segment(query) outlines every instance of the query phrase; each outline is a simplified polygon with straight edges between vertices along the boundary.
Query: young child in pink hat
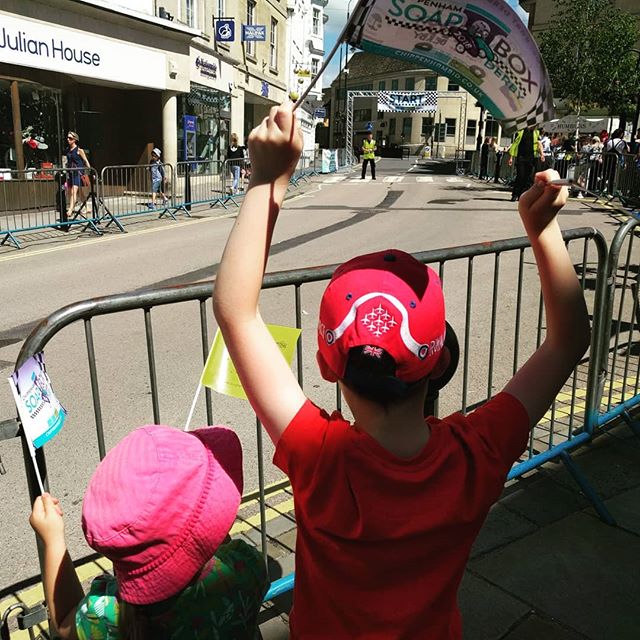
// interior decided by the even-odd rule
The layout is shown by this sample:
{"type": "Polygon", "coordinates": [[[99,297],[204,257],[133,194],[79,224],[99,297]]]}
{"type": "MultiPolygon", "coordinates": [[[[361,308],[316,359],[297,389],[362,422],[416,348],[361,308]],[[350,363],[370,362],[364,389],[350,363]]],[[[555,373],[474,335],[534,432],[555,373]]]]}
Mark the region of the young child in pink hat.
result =
{"type": "Polygon", "coordinates": [[[276,447],[274,463],[288,474],[293,488],[297,526],[296,575],[290,624],[291,638],[345,640],[460,640],[462,628],[456,595],[470,551],[491,505],[498,499],[511,466],[525,450],[531,428],[542,416],[589,344],[590,326],[582,291],[555,217],[567,199],[567,189],[549,184],[559,174],[550,170],[537,174],[534,186],[521,196],[518,209],[536,258],[545,305],[547,328],[545,340],[500,393],[469,415],[456,414],[442,419],[422,416],[428,386],[447,370],[450,355],[445,343],[445,308],[438,275],[402,251],[390,250],[354,258],[337,269],[321,300],[318,333],[318,361],[323,378],[337,382],[356,420],[351,424],[335,411],[331,416],[308,400],[263,322],[257,305],[275,223],[303,144],[291,105],[275,108],[248,137],[253,169],[251,182],[226,247],[214,288],[214,312],[245,391],[276,447]]]}
{"type": "Polygon", "coordinates": [[[108,453],[95,472],[85,493],[82,510],[82,526],[89,546],[112,561],[115,575],[96,578],[85,596],[65,544],[63,517],[58,500],[46,493],[34,502],[30,523],[43,542],[44,560],[43,582],[49,614],[61,638],[88,640],[214,639],[227,638],[254,640],[257,636],[257,616],[269,583],[264,562],[257,550],[240,540],[231,541],[228,534],[236,516],[242,493],[242,452],[236,433],[224,427],[209,427],[187,432],[163,426],[144,426],[133,431],[108,453]]]}

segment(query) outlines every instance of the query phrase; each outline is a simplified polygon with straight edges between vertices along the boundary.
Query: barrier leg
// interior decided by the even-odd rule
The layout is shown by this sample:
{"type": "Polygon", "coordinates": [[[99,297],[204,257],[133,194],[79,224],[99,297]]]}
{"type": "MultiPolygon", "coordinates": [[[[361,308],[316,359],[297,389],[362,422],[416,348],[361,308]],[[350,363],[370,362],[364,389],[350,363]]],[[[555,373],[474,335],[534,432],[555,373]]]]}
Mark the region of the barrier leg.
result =
{"type": "Polygon", "coordinates": [[[640,437],[640,422],[633,419],[627,410],[625,410],[622,415],[625,422],[629,427],[634,434],[638,437],[640,437]]]}
{"type": "MultiPolygon", "coordinates": [[[[178,220],[174,214],[169,208],[165,208],[164,210],[159,213],[158,219],[162,219],[165,214],[169,216],[174,220],[178,220]]],[[[190,217],[190,215],[186,208],[184,208],[185,213],[190,217]]],[[[183,209],[182,205],[181,207],[180,207],[176,210],[180,210],[183,209]]]]}
{"type": "Polygon", "coordinates": [[[6,244],[4,243],[10,242],[15,248],[20,249],[22,248],[21,244],[18,241],[13,233],[8,231],[6,232],[2,232],[6,234],[0,243],[0,247],[6,244]]]}
{"type": "Polygon", "coordinates": [[[562,451],[560,457],[565,466],[596,511],[603,522],[610,525],[615,526],[616,522],[604,504],[594,488],[583,473],[579,466],[575,462],[566,451],[562,451]]]}

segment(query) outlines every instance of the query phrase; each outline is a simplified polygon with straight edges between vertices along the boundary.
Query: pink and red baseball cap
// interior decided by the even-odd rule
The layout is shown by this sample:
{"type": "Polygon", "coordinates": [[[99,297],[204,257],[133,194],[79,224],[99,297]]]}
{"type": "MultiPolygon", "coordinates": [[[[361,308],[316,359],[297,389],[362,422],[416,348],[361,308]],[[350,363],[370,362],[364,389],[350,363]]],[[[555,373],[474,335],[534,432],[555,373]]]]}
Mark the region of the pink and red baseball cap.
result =
{"type": "Polygon", "coordinates": [[[380,357],[382,349],[394,359],[396,364],[396,377],[406,383],[412,383],[425,377],[431,372],[438,360],[445,340],[446,331],[444,298],[440,279],[433,270],[403,251],[391,249],[353,258],[336,269],[321,301],[319,317],[317,358],[323,379],[333,382],[344,379],[350,350],[355,347],[363,347],[363,353],[374,358],[380,357]]]}
{"type": "Polygon", "coordinates": [[[237,434],[223,426],[208,427],[188,432],[165,426],[142,426],[129,434],[110,451],[98,466],[85,493],[82,511],[82,525],[88,545],[112,561],[121,599],[132,604],[148,604],[161,601],[182,591],[209,560],[228,533],[236,517],[242,494],[242,453],[237,434]]]}

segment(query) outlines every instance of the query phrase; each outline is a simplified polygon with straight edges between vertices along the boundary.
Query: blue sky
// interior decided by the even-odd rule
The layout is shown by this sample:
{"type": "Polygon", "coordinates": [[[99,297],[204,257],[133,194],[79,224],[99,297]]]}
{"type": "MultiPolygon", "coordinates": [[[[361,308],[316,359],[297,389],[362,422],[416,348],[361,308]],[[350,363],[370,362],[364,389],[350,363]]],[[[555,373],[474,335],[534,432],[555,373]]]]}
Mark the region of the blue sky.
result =
{"type": "MultiPolygon", "coordinates": [[[[357,4],[358,0],[329,0],[325,12],[329,17],[328,21],[325,25],[324,40],[324,48],[327,55],[335,43],[338,36],[345,24],[347,19],[347,12],[348,8],[353,9],[357,4]]],[[[328,87],[339,71],[339,52],[337,52],[326,71],[323,75],[322,82],[323,87],[328,87]]],[[[527,20],[527,14],[520,8],[518,0],[506,0],[507,4],[513,7],[521,16],[525,23],[527,20]]]]}

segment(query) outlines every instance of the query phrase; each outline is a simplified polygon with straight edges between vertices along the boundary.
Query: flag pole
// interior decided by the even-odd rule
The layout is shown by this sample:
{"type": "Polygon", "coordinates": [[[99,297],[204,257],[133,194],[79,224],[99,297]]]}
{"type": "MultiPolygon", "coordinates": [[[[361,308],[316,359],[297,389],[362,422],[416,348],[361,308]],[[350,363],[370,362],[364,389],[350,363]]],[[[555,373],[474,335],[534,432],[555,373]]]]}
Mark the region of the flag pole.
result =
{"type": "Polygon", "coordinates": [[[195,409],[196,404],[200,394],[202,388],[202,384],[203,383],[199,382],[195,395],[193,399],[184,429],[184,431],[188,431],[195,409]]]}

